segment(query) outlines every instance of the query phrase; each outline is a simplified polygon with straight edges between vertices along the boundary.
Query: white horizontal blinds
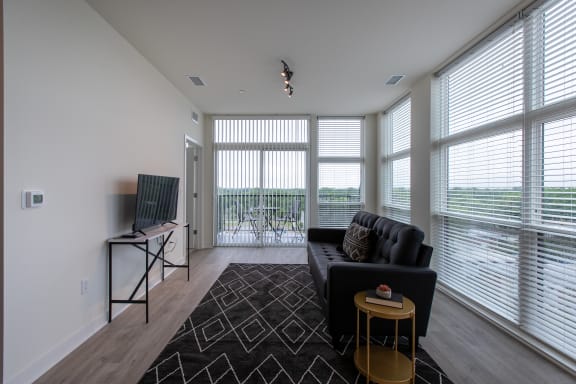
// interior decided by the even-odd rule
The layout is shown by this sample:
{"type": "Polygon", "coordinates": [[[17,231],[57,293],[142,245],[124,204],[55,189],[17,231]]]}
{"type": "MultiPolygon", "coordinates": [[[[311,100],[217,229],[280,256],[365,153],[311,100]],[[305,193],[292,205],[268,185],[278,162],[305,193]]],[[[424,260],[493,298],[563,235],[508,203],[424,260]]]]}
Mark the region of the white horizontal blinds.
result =
{"type": "Polygon", "coordinates": [[[521,277],[525,287],[521,325],[523,329],[560,351],[574,361],[576,360],[576,248],[576,115],[572,106],[576,98],[576,27],[574,20],[576,13],[576,1],[550,1],[529,17],[531,49],[527,56],[533,86],[531,92],[534,121],[529,119],[527,129],[531,129],[531,140],[526,146],[531,166],[527,172],[525,210],[525,243],[526,255],[521,277]],[[558,113],[546,115],[546,108],[553,103],[558,113]]]}
{"type": "Polygon", "coordinates": [[[450,101],[447,106],[446,113],[448,134],[453,134],[519,114],[523,109],[523,31],[520,26],[507,31],[491,44],[485,47],[484,51],[443,75],[443,83],[445,95],[450,101]]]}
{"type": "Polygon", "coordinates": [[[219,118],[214,120],[214,143],[301,143],[308,143],[308,130],[309,122],[307,118],[219,118]]]}
{"type": "Polygon", "coordinates": [[[576,96],[576,25],[573,21],[576,17],[576,8],[572,0],[556,1],[530,17],[532,31],[530,35],[532,48],[530,53],[542,52],[538,55],[530,54],[532,74],[534,81],[540,83],[533,90],[533,98],[535,106],[552,104],[576,96]]]}
{"type": "Polygon", "coordinates": [[[363,118],[318,118],[318,224],[322,227],[345,227],[349,225],[354,214],[363,208],[362,183],[363,166],[362,147],[362,134],[363,118]]]}
{"type": "Polygon", "coordinates": [[[518,287],[517,283],[519,259],[519,225],[521,213],[522,185],[522,136],[520,130],[497,135],[448,146],[446,146],[446,167],[443,171],[443,184],[446,188],[440,199],[441,215],[439,226],[440,270],[441,281],[492,310],[503,317],[516,322],[518,318],[518,287]]]}
{"type": "Polygon", "coordinates": [[[576,116],[549,121],[534,125],[535,133],[530,148],[534,165],[531,170],[526,205],[526,258],[522,278],[528,288],[525,293],[524,316],[521,325],[531,333],[572,356],[576,355],[576,267],[576,116]]]}
{"type": "Polygon", "coordinates": [[[561,230],[576,230],[576,117],[572,117],[543,123],[541,127],[542,147],[536,142],[539,147],[537,152],[540,157],[541,162],[535,162],[538,166],[533,168],[531,184],[532,188],[531,194],[533,198],[532,223],[551,227],[557,227],[561,230]]]}
{"type": "Polygon", "coordinates": [[[520,115],[523,111],[524,86],[523,81],[523,29],[521,23],[507,29],[465,60],[441,75],[441,130],[438,143],[437,164],[436,202],[434,221],[434,240],[437,250],[435,263],[442,283],[513,323],[518,323],[520,310],[518,281],[521,214],[522,216],[523,137],[520,119],[509,119],[520,115]]]}
{"type": "Polygon", "coordinates": [[[273,229],[295,200],[299,201],[301,212],[300,216],[303,233],[306,204],[307,156],[308,151],[309,123],[308,118],[224,117],[214,119],[215,174],[217,199],[215,224],[217,245],[280,245],[273,229]]]}
{"type": "Polygon", "coordinates": [[[339,158],[354,158],[359,159],[361,156],[361,129],[363,120],[358,118],[327,119],[318,118],[318,158],[328,158],[332,157],[339,158]]]}
{"type": "Polygon", "coordinates": [[[519,264],[518,255],[518,245],[519,231],[511,227],[456,218],[448,216],[442,216],[437,219],[434,226],[436,242],[434,255],[435,267],[439,273],[442,283],[463,294],[495,312],[499,315],[513,322],[517,322],[519,309],[519,297],[517,280],[519,264]]]}
{"type": "Polygon", "coordinates": [[[576,355],[576,297],[575,293],[576,281],[576,257],[574,251],[576,247],[576,238],[572,235],[551,234],[543,231],[536,231],[532,234],[533,246],[530,258],[522,272],[522,279],[526,281],[526,286],[529,287],[524,294],[522,328],[542,341],[551,345],[573,359],[576,355]]]}
{"type": "Polygon", "coordinates": [[[404,157],[404,158],[392,161],[392,186],[391,201],[393,206],[409,210],[410,208],[410,157],[404,157]]]}
{"type": "Polygon", "coordinates": [[[445,175],[447,188],[447,192],[442,198],[442,207],[446,213],[477,218],[496,219],[516,222],[520,222],[522,191],[522,132],[518,130],[484,138],[469,141],[459,144],[447,146],[447,167],[445,175]]]}
{"type": "Polygon", "coordinates": [[[408,97],[391,108],[386,115],[387,119],[384,123],[384,128],[387,132],[384,135],[385,139],[383,151],[384,155],[383,162],[383,180],[382,190],[384,191],[383,202],[383,212],[386,216],[402,222],[410,223],[410,201],[411,197],[410,188],[411,181],[410,176],[410,152],[411,130],[411,98],[408,97]]]}
{"type": "Polygon", "coordinates": [[[390,114],[392,134],[392,154],[409,149],[410,148],[411,132],[411,99],[409,96],[408,98],[395,107],[389,112],[390,114]]]}
{"type": "Polygon", "coordinates": [[[576,26],[573,22],[576,11],[576,2],[561,0],[542,1],[519,15],[524,18],[501,37],[485,44],[483,51],[461,64],[457,64],[441,75],[441,130],[435,143],[434,170],[437,176],[434,224],[435,263],[442,283],[513,323],[520,335],[529,335],[538,339],[565,364],[576,367],[576,184],[576,26]],[[475,79],[458,83],[460,89],[475,88],[488,82],[477,81],[482,74],[491,72],[469,64],[475,62],[497,69],[492,63],[501,63],[501,82],[510,86],[485,87],[479,100],[465,92],[454,92],[454,79],[475,79]],[[515,36],[523,36],[523,54],[519,63],[516,56],[515,36]],[[523,95],[526,99],[524,112],[520,108],[523,95]],[[509,49],[501,50],[507,40],[509,49]]]}

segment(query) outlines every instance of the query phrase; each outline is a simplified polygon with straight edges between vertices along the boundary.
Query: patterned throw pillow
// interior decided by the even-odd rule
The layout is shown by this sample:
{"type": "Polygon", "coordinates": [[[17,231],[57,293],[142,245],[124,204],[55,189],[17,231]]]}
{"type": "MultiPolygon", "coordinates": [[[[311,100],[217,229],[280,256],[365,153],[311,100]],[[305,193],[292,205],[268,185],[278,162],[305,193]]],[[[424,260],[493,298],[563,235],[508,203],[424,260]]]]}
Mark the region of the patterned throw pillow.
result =
{"type": "Polygon", "coordinates": [[[352,222],[346,231],[343,243],[343,249],[344,253],[354,260],[359,262],[366,261],[368,258],[371,246],[371,229],[359,225],[352,222]]]}

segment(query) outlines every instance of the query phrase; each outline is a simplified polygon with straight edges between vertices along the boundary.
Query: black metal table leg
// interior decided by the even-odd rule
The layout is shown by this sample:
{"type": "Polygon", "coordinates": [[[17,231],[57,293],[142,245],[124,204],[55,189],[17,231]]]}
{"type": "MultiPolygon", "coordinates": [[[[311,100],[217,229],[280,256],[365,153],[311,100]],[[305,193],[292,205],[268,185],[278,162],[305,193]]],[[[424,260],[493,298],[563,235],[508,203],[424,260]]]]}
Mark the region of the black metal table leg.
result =
{"type": "Polygon", "coordinates": [[[148,280],[148,276],[149,250],[149,240],[146,240],[146,258],[145,279],[145,297],[146,317],[146,323],[148,323],[149,317],[149,312],[148,308],[149,304],[148,287],[149,282],[148,280]]]}
{"type": "Polygon", "coordinates": [[[187,269],[187,281],[191,280],[190,279],[190,255],[189,251],[190,247],[190,231],[189,224],[186,225],[187,231],[187,238],[186,255],[187,265],[186,263],[187,269]]]}
{"type": "Polygon", "coordinates": [[[162,254],[161,258],[162,262],[161,271],[161,280],[164,281],[165,277],[165,273],[164,269],[165,263],[165,251],[164,253],[165,245],[165,236],[163,235],[161,236],[162,240],[161,253],[162,254]]]}
{"type": "Polygon", "coordinates": [[[112,243],[109,243],[108,246],[108,269],[109,273],[108,274],[108,306],[109,304],[108,322],[110,323],[112,319],[112,243]]]}

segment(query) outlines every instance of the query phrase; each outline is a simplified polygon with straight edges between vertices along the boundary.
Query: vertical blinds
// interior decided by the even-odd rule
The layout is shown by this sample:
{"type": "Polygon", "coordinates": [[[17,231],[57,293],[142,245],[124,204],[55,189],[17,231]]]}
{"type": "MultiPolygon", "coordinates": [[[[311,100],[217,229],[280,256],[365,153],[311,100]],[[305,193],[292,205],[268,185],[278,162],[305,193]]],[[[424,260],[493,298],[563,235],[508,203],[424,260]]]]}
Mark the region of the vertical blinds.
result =
{"type": "Polygon", "coordinates": [[[327,118],[318,117],[318,224],[322,227],[347,227],[355,213],[364,207],[362,191],[363,165],[362,138],[363,118],[327,118]]]}
{"type": "Polygon", "coordinates": [[[575,1],[552,0],[541,2],[529,12],[474,54],[440,75],[440,99],[441,119],[433,165],[435,177],[434,237],[436,266],[442,283],[506,320],[518,334],[536,338],[547,353],[573,369],[576,365],[576,254],[576,108],[576,25],[572,22],[576,12],[575,1]]]}
{"type": "Polygon", "coordinates": [[[258,118],[215,118],[214,125],[216,214],[215,221],[216,245],[264,245],[269,246],[292,245],[296,242],[302,242],[302,236],[295,236],[292,242],[288,243],[289,237],[285,234],[280,238],[277,229],[282,217],[292,213],[294,207],[298,207],[299,212],[295,212],[299,229],[304,232],[307,190],[308,128],[308,118],[258,118]]]}
{"type": "Polygon", "coordinates": [[[407,98],[395,105],[388,111],[384,125],[384,134],[382,167],[383,171],[382,184],[383,197],[382,208],[385,215],[399,221],[409,223],[410,221],[410,201],[411,197],[410,188],[411,179],[410,172],[411,109],[411,97],[407,98]]]}

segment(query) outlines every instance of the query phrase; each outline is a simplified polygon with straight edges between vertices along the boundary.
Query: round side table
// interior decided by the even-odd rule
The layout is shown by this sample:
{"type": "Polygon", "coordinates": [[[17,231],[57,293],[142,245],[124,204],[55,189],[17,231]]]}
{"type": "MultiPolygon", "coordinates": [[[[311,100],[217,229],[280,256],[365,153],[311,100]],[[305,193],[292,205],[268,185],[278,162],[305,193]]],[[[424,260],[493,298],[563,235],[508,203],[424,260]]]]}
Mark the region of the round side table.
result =
{"type": "Polygon", "coordinates": [[[395,308],[376,304],[366,303],[366,291],[356,293],[354,300],[357,311],[356,348],[354,355],[355,366],[366,378],[366,383],[374,382],[384,384],[414,383],[415,375],[415,305],[411,300],[405,297],[403,299],[403,309],[395,308]],[[374,345],[370,346],[370,322],[371,318],[378,318],[395,321],[395,336],[393,348],[374,345]],[[398,345],[398,320],[410,319],[412,323],[411,351],[412,359],[397,351],[398,345]],[[360,346],[359,340],[360,332],[360,312],[366,315],[366,345],[360,346]]]}

